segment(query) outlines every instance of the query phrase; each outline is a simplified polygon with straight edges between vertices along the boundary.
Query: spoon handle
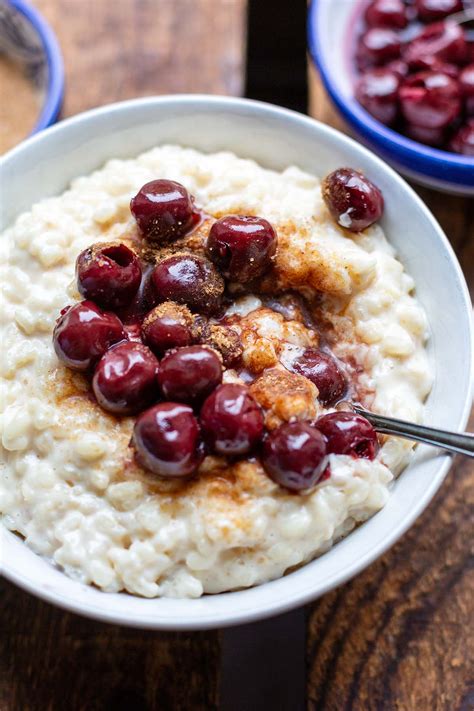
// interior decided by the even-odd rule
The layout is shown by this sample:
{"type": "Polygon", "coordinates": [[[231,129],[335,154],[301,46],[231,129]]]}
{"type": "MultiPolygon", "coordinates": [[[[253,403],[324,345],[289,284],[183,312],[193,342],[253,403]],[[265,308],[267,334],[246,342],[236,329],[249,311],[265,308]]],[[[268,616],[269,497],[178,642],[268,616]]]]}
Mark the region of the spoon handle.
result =
{"type": "Polygon", "coordinates": [[[359,414],[365,417],[374,427],[379,433],[397,436],[417,441],[471,457],[474,457],[474,434],[449,432],[438,429],[383,416],[378,415],[365,410],[359,406],[354,406],[354,410],[359,414]]]}

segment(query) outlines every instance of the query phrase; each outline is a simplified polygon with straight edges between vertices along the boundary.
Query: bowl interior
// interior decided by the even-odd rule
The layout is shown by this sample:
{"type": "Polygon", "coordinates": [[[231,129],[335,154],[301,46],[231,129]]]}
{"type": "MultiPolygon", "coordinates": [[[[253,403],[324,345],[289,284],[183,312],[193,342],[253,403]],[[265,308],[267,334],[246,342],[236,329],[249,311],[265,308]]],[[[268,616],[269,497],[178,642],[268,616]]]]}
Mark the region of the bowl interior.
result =
{"type": "MultiPolygon", "coordinates": [[[[4,159],[0,175],[4,189],[4,226],[39,199],[63,192],[71,179],[101,166],[107,159],[132,157],[154,145],[173,142],[207,151],[230,150],[243,157],[253,158],[267,167],[280,169],[293,164],[321,176],[343,164],[364,170],[382,189],[387,203],[382,225],[417,284],[417,293],[428,314],[432,335],[430,349],[436,372],[435,384],[427,404],[426,422],[448,428],[462,429],[467,419],[471,388],[470,307],[465,283],[455,257],[439,227],[419,198],[395,172],[358,144],[334,130],[298,114],[257,102],[213,97],[179,96],[137,100],[92,111],[64,122],[25,142],[4,159]]],[[[407,529],[436,492],[449,466],[449,457],[420,448],[414,462],[395,483],[393,493],[386,507],[320,558],[281,579],[247,590],[204,597],[198,600],[143,599],[123,594],[106,594],[73,581],[31,552],[20,539],[0,526],[4,574],[25,588],[55,603],[84,614],[125,624],[165,629],[188,629],[225,626],[276,614],[311,600],[357,573],[390,546],[407,529]]]]}

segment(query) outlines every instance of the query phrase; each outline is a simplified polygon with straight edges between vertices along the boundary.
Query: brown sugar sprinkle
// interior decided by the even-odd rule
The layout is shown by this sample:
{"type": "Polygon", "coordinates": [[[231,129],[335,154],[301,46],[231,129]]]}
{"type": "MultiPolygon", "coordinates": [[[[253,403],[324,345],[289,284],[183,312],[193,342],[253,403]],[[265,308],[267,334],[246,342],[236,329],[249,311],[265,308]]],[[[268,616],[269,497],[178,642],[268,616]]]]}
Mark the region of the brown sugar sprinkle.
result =
{"type": "Polygon", "coordinates": [[[143,321],[142,326],[146,328],[149,325],[158,317],[162,318],[167,317],[172,318],[182,325],[192,329],[194,325],[194,319],[189,309],[185,306],[172,301],[166,301],[153,308],[146,316],[143,321]]]}
{"type": "Polygon", "coordinates": [[[225,367],[232,368],[236,367],[240,362],[243,351],[243,347],[239,335],[231,328],[226,326],[215,324],[206,324],[203,329],[200,339],[201,343],[211,346],[217,350],[222,356],[225,367]]]}
{"type": "Polygon", "coordinates": [[[293,418],[302,419],[311,419],[316,417],[317,411],[316,399],[318,394],[316,386],[305,377],[279,368],[271,368],[265,372],[250,385],[250,391],[257,401],[266,412],[265,423],[268,429],[273,429],[293,418]]]}
{"type": "Polygon", "coordinates": [[[0,154],[5,152],[27,137],[34,127],[37,119],[41,103],[41,96],[24,72],[21,65],[5,56],[0,54],[0,82],[1,90],[0,113],[0,154]]]}
{"type": "Polygon", "coordinates": [[[137,229],[137,238],[140,245],[140,255],[143,260],[153,264],[158,263],[167,257],[174,256],[178,254],[192,254],[201,256],[205,256],[205,248],[209,232],[213,219],[207,218],[189,233],[171,244],[164,245],[147,241],[142,238],[137,229]]]}

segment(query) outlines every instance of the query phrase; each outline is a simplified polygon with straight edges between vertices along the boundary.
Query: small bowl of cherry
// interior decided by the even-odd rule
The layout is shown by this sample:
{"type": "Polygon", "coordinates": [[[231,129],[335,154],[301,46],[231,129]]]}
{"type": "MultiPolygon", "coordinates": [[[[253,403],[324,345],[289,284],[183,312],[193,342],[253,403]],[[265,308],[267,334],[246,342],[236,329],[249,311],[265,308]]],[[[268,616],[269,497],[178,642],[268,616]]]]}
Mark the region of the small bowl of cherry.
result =
{"type": "Polygon", "coordinates": [[[309,11],[308,36],[310,52],[330,97],[346,122],[359,139],[406,176],[418,183],[446,192],[474,196],[474,0],[355,0],[351,2],[334,2],[330,0],[313,0],[309,11]]]}

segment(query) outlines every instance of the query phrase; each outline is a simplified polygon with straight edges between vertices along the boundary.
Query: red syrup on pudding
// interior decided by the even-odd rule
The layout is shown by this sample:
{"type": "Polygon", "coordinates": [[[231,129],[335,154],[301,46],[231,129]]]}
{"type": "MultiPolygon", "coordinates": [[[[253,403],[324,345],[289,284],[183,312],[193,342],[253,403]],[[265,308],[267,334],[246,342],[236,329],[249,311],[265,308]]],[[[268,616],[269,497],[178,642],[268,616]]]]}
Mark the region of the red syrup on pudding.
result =
{"type": "MultiPolygon", "coordinates": [[[[229,327],[242,321],[237,314],[225,318],[231,287],[237,285],[247,294],[252,292],[257,279],[272,269],[277,247],[277,231],[264,217],[231,214],[212,223],[202,255],[182,241],[194,231],[197,220],[193,198],[182,184],[160,178],[144,185],[130,203],[142,240],[131,249],[122,242],[97,243],[80,252],[76,264],[77,287],[86,300],[61,310],[52,338],[58,359],[69,368],[87,373],[98,406],[116,416],[136,416],[131,443],[138,463],[159,477],[195,476],[206,452],[230,459],[259,456],[268,477],[292,492],[311,487],[326,474],[330,440],[316,428],[319,420],[295,423],[292,413],[280,408],[283,423],[276,428],[264,415],[279,398],[288,399],[297,388],[308,403],[305,419],[319,412],[312,401],[317,398],[322,406],[332,407],[348,396],[350,379],[344,367],[330,351],[329,343],[318,340],[318,347],[298,347],[283,339],[269,360],[257,346],[257,358],[244,365],[244,334],[229,327]],[[241,382],[223,382],[226,369],[242,374],[241,382]],[[258,389],[253,381],[261,378],[258,389]],[[308,456],[314,461],[307,467],[308,456]]],[[[348,211],[355,214],[345,229],[359,231],[380,219],[384,205],[380,191],[362,174],[342,167],[324,178],[322,196],[333,218],[340,223],[348,211]]],[[[282,319],[301,323],[319,335],[320,331],[313,315],[316,305],[292,294],[283,294],[269,301],[282,319]]],[[[258,332],[258,317],[247,326],[252,339],[258,332]]],[[[354,456],[366,456],[354,449],[354,456]]],[[[353,422],[356,433],[361,429],[353,422]]]]}
{"type": "Polygon", "coordinates": [[[468,12],[470,6],[466,0],[443,0],[438,3],[434,0],[365,0],[357,4],[347,28],[345,61],[354,87],[355,98],[365,110],[384,125],[418,142],[466,156],[474,156],[474,146],[472,142],[472,98],[460,75],[474,71],[474,24],[466,19],[474,20],[474,8],[471,16],[468,12]],[[381,8],[403,8],[406,25],[395,15],[396,21],[386,24],[383,15],[377,9],[381,8]],[[399,41],[399,49],[393,39],[391,32],[399,41]]]}
{"type": "Polygon", "coordinates": [[[157,301],[152,288],[150,278],[154,268],[152,264],[142,262],[142,274],[140,284],[134,298],[129,305],[117,311],[117,314],[125,326],[131,327],[141,323],[147,313],[156,305],[157,301]]]}

